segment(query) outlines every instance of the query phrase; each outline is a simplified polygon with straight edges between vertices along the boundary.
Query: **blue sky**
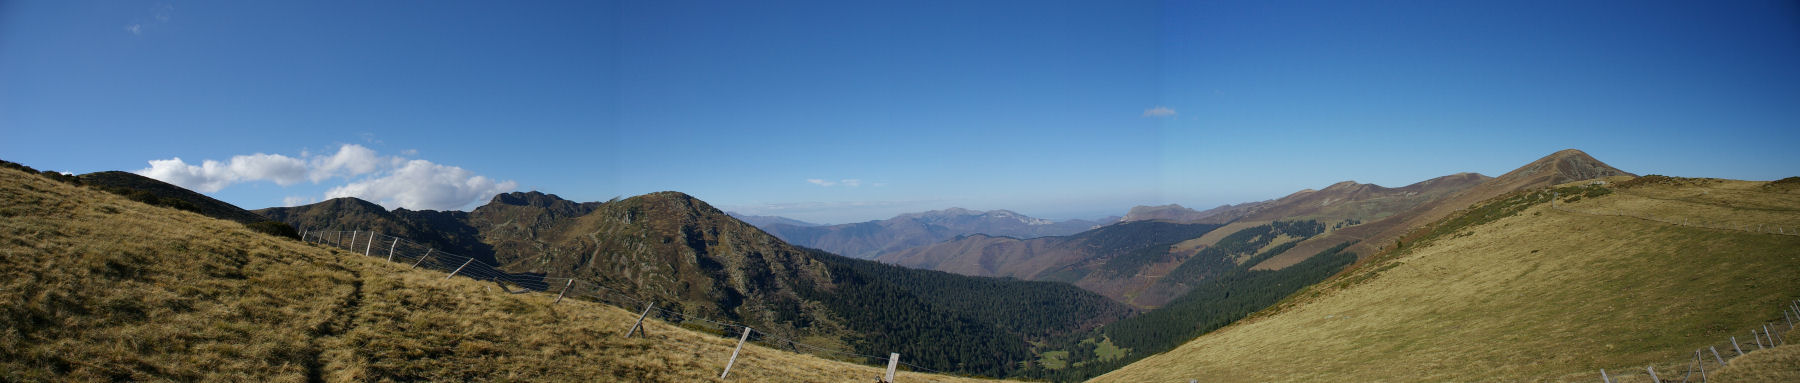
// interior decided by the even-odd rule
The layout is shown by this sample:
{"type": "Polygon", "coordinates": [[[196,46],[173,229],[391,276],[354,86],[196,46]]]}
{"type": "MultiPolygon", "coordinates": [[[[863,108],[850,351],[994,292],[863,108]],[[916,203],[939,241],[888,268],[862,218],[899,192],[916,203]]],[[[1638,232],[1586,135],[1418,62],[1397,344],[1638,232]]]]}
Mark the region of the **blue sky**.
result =
{"type": "Polygon", "coordinates": [[[1559,149],[1576,148],[1632,172],[1764,180],[1800,175],[1800,5],[1786,1],[1660,2],[997,2],[569,2],[565,3],[393,2],[7,1],[0,11],[0,159],[68,172],[137,170],[252,209],[355,195],[395,208],[468,209],[505,190],[541,190],[584,202],[665,190],[685,191],[728,210],[840,224],[939,208],[1007,209],[1046,218],[1089,218],[1121,214],[1132,205],[1172,203],[1201,207],[1267,199],[1344,180],[1399,186],[1460,171],[1497,175],[1559,149]]]}

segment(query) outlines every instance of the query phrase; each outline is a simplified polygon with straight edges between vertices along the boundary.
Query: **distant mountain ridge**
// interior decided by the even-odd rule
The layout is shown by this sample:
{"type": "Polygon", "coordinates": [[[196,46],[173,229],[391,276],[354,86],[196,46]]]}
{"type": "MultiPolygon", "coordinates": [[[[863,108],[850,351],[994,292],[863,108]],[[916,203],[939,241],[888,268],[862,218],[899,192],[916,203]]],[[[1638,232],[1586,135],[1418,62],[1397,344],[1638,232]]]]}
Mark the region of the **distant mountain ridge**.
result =
{"type": "Polygon", "coordinates": [[[1119,221],[1134,221],[1159,220],[1186,223],[1206,223],[1221,224],[1230,222],[1253,212],[1270,201],[1222,205],[1214,208],[1202,211],[1190,209],[1178,204],[1172,204],[1153,206],[1136,206],[1130,209],[1126,215],[1122,217],[1119,221]]]}
{"type": "MultiPolygon", "coordinates": [[[[893,252],[877,257],[880,262],[978,276],[996,276],[1068,282],[1137,307],[1158,307],[1187,292],[1196,281],[1163,278],[1226,238],[1246,231],[1265,230],[1273,223],[1285,221],[1307,221],[1321,224],[1320,232],[1291,231],[1284,237],[1265,237],[1255,242],[1262,246],[1291,246],[1331,231],[1394,215],[1425,203],[1472,187],[1489,178],[1473,173],[1458,173],[1395,188],[1344,180],[1319,190],[1306,189],[1275,200],[1221,206],[1200,212],[1177,205],[1138,206],[1120,223],[1070,236],[1090,238],[1126,234],[1122,226],[1144,223],[1207,225],[1212,229],[1194,231],[1194,236],[1164,238],[1153,246],[1124,249],[1098,248],[1058,236],[1024,240],[990,236],[965,236],[941,243],[893,252]],[[1136,254],[1115,260],[1123,251],[1136,254]]],[[[1236,250],[1208,257],[1232,256],[1240,263],[1247,254],[1260,253],[1261,248],[1236,250]]],[[[1294,264],[1325,249],[1311,249],[1309,253],[1298,253],[1294,264]]],[[[1286,252],[1289,247],[1282,247],[1275,254],[1286,252]]]]}
{"type": "Polygon", "coordinates": [[[882,254],[936,243],[962,236],[978,234],[1025,239],[1078,233],[1110,222],[1079,220],[1054,221],[1032,217],[1006,210],[979,211],[959,208],[903,214],[889,219],[837,225],[805,227],[777,223],[758,226],[765,231],[791,243],[855,258],[871,259],[882,254]]]}
{"type": "Polygon", "coordinates": [[[1163,221],[1134,221],[1109,225],[1071,235],[1024,239],[975,234],[936,244],[902,250],[877,257],[878,261],[909,267],[942,271],[966,275],[1003,277],[1071,283],[1121,302],[1154,307],[1162,302],[1136,302],[1132,297],[1144,284],[1145,276],[1140,270],[1177,265],[1193,254],[1171,254],[1169,248],[1178,242],[1205,234],[1221,226],[1216,224],[1194,224],[1163,221]]]}
{"type": "Polygon", "coordinates": [[[1554,185],[1573,181],[1616,176],[1636,176],[1631,173],[1613,167],[1579,150],[1565,149],[1540,158],[1498,177],[1484,178],[1474,185],[1429,201],[1388,217],[1332,232],[1299,244],[1287,253],[1271,258],[1262,268],[1277,268],[1296,263],[1313,254],[1343,242],[1356,241],[1348,250],[1360,254],[1374,254],[1386,247],[1391,247],[1394,241],[1408,235],[1409,231],[1481,202],[1510,192],[1554,185]]]}

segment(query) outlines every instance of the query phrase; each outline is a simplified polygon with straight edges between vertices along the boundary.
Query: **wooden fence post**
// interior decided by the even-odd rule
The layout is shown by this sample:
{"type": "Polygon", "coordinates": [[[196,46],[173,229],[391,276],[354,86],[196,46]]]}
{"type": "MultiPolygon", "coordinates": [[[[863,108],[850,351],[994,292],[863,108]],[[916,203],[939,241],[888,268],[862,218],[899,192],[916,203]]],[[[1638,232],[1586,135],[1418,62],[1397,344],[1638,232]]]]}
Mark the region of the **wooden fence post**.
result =
{"type": "MultiPolygon", "coordinates": [[[[1699,349],[1696,349],[1694,355],[1695,364],[1698,368],[1699,372],[1702,376],[1702,381],[1706,381],[1706,371],[1704,367],[1703,357],[1699,349]]],[[[1687,377],[1684,377],[1684,381],[1685,381],[1687,377]]]]}
{"type": "MultiPolygon", "coordinates": [[[[1795,313],[1795,315],[1800,316],[1800,306],[1797,306],[1793,304],[1790,304],[1790,307],[1791,311],[1795,313]]],[[[1793,329],[1793,325],[1794,324],[1790,323],[1790,329],[1793,329]]]]}
{"type": "Polygon", "coordinates": [[[1762,341],[1762,336],[1756,332],[1753,328],[1752,333],[1756,344],[1759,350],[1764,349],[1762,341]]]}
{"type": "Polygon", "coordinates": [[[1740,357],[1744,355],[1744,353],[1735,338],[1735,336],[1732,336],[1731,339],[1734,349],[1740,357]]]}
{"type": "Polygon", "coordinates": [[[894,382],[898,361],[900,354],[898,353],[890,353],[890,358],[887,367],[884,382],[890,383],[894,382]]]}
{"type": "Polygon", "coordinates": [[[1769,336],[1770,340],[1770,346],[1773,347],[1779,346],[1785,344],[1785,339],[1780,338],[1779,334],[1775,334],[1770,331],[1769,327],[1766,323],[1763,327],[1764,329],[1764,333],[1769,336]]]}
{"type": "MultiPolygon", "coordinates": [[[[1603,383],[1612,383],[1612,382],[1609,377],[1605,370],[1602,368],[1600,371],[1602,375],[1603,381],[1603,383]]],[[[1196,381],[1192,380],[1191,379],[1190,383],[1194,383],[1196,381]]]]}
{"type": "Polygon", "coordinates": [[[351,230],[352,236],[350,239],[348,244],[340,244],[340,248],[341,247],[348,249],[353,249],[354,244],[359,232],[354,230],[352,232],[351,230]]]}
{"type": "Polygon", "coordinates": [[[461,266],[460,266],[448,276],[446,276],[445,281],[453,277],[474,260],[472,258],[467,261],[461,266]]]}
{"type": "Polygon", "coordinates": [[[309,229],[303,229],[301,235],[300,234],[300,239],[302,242],[306,242],[306,238],[309,231],[309,229]]]}
{"type": "Polygon", "coordinates": [[[371,235],[368,240],[365,246],[365,256],[369,256],[371,254],[372,246],[374,242],[376,234],[371,231],[371,235]]]}
{"type": "Polygon", "coordinates": [[[571,278],[565,285],[565,287],[558,295],[556,299],[553,303],[553,305],[559,303],[563,298],[566,293],[572,285],[573,279],[571,278]]]}
{"type": "Polygon", "coordinates": [[[435,249],[433,248],[428,248],[428,253],[417,260],[409,269],[414,269],[426,259],[430,256],[435,249]]]}
{"type": "Polygon", "coordinates": [[[631,337],[632,335],[640,329],[642,324],[648,313],[653,307],[655,303],[647,303],[646,307],[640,315],[640,316],[634,324],[628,331],[626,335],[627,338],[631,337]]]}
{"type": "Polygon", "coordinates": [[[1647,366],[1647,370],[1652,379],[1653,382],[1661,382],[1660,377],[1659,379],[1654,371],[1653,366],[1652,364],[1651,366],[1647,366]]]}
{"type": "Polygon", "coordinates": [[[396,237],[390,246],[390,249],[388,254],[387,261],[392,262],[394,254],[397,243],[400,238],[396,237]]]}
{"type": "Polygon", "coordinates": [[[719,379],[725,379],[738,356],[743,344],[745,343],[752,330],[749,326],[745,326],[744,330],[737,345],[732,354],[719,379]]]}
{"type": "Polygon", "coordinates": [[[1714,356],[1719,365],[1724,366],[1726,363],[1722,358],[1718,352],[1717,353],[1716,347],[1708,346],[1714,356]]]}

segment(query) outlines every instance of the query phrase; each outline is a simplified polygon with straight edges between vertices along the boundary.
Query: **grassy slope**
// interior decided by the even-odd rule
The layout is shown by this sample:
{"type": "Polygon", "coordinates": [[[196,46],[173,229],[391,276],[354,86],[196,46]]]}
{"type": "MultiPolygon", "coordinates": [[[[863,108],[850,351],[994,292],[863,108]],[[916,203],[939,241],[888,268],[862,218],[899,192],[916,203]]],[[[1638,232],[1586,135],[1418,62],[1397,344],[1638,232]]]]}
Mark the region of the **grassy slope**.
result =
{"type": "MultiPolygon", "coordinates": [[[[403,266],[255,233],[236,223],[140,204],[107,193],[66,185],[11,169],[0,174],[0,285],[0,380],[250,380],[254,381],[361,380],[544,380],[679,381],[716,380],[735,341],[651,321],[646,339],[620,337],[636,314],[601,304],[570,300],[551,306],[552,297],[539,294],[511,295],[467,279],[444,280],[440,272],[404,270],[403,266]]],[[[732,371],[736,380],[837,381],[867,380],[881,373],[878,368],[843,363],[749,345],[732,371]]],[[[901,373],[908,381],[957,381],[961,378],[901,373]]]]}
{"type": "MultiPolygon", "coordinates": [[[[1363,265],[1282,304],[1278,312],[1267,312],[1096,379],[1100,381],[1321,381],[1592,380],[1599,368],[1628,372],[1653,363],[1661,370],[1676,371],[1692,349],[1720,343],[1766,321],[1781,321],[1780,307],[1800,291],[1800,237],[1679,226],[1639,219],[1562,212],[1540,203],[1520,212],[1363,265]]],[[[1800,204],[1793,194],[1747,193],[1748,187],[1731,188],[1743,205],[1759,206],[1759,210],[1737,212],[1740,218],[1791,223],[1800,217],[1790,212],[1800,204]]],[[[1665,214],[1717,214],[1721,206],[1661,200],[1649,204],[1665,214]]],[[[1581,201],[1567,206],[1633,206],[1650,191],[1636,190],[1581,201]]]]}
{"type": "MultiPolygon", "coordinates": [[[[1788,344],[1765,350],[1753,351],[1742,357],[1732,360],[1729,365],[1708,376],[1710,381],[1721,382],[1738,382],[1775,383],[1800,381],[1800,345],[1788,344]]],[[[1794,335],[1800,335],[1800,331],[1789,331],[1783,338],[1794,335]]]]}

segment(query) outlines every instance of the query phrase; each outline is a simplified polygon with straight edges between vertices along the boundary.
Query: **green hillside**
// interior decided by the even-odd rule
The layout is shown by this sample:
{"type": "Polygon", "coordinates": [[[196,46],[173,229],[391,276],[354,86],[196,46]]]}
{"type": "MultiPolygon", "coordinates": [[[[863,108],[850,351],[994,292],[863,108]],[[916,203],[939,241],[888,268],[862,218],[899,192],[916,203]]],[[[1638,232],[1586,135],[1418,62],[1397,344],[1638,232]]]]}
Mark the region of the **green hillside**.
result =
{"type": "Polygon", "coordinates": [[[1099,377],[1094,381],[1393,381],[1594,381],[1602,368],[1631,381],[1648,380],[1638,375],[1649,364],[1661,371],[1680,371],[1697,347],[1728,346],[1731,335],[1747,343],[1751,329],[1783,321],[1782,308],[1800,294],[1800,237],[1774,233],[1776,227],[1800,227],[1800,195],[1759,182],[1713,180],[1705,182],[1663,183],[1627,187],[1575,184],[1510,193],[1471,207],[1408,235],[1400,248],[1367,259],[1345,273],[1303,291],[1271,309],[1160,354],[1099,377]]]}

